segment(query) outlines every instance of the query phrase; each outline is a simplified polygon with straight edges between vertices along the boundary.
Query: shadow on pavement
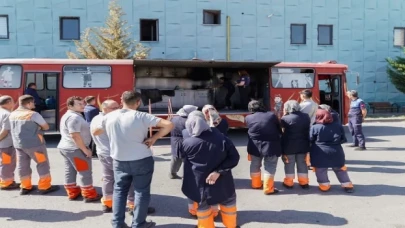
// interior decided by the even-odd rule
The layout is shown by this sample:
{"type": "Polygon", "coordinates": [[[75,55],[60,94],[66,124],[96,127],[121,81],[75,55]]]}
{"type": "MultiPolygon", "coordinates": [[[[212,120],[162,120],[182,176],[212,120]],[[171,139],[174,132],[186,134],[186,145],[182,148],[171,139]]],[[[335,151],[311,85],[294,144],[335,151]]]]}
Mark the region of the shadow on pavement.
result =
{"type": "Polygon", "coordinates": [[[288,210],[284,210],[280,211],[238,211],[238,219],[239,225],[243,225],[247,224],[251,222],[268,223],[291,224],[316,224],[322,226],[342,226],[347,224],[348,222],[345,218],[337,217],[327,213],[319,212],[304,211],[288,210]]]}
{"type": "Polygon", "coordinates": [[[71,212],[58,210],[36,209],[27,209],[5,208],[0,208],[0,217],[9,218],[8,221],[18,220],[22,220],[36,222],[48,223],[57,222],[61,222],[78,221],[86,219],[88,217],[94,217],[99,216],[104,213],[100,210],[93,211],[93,210],[86,211],[82,211],[78,213],[71,212]]]}
{"type": "Polygon", "coordinates": [[[195,225],[178,224],[167,224],[165,225],[157,225],[154,227],[163,228],[194,228],[197,226],[195,225]]]}
{"type": "MultiPolygon", "coordinates": [[[[22,197],[27,197],[37,195],[43,197],[60,196],[65,196],[67,201],[67,194],[65,190],[63,185],[57,185],[61,188],[57,191],[53,192],[43,195],[38,192],[38,190],[37,185],[33,185],[34,190],[31,193],[27,195],[19,196],[22,197]]],[[[94,186],[94,187],[99,194],[102,194],[102,188],[98,186],[94,186]]],[[[84,199],[80,197],[78,199],[73,201],[74,202],[80,201],[84,199]]],[[[19,191],[17,190],[9,190],[12,191],[19,191]]],[[[95,202],[93,203],[98,203],[99,201],[95,202]]]]}
{"type": "Polygon", "coordinates": [[[389,136],[404,135],[405,133],[405,128],[401,127],[383,126],[364,126],[363,124],[362,128],[364,133],[366,137],[383,136],[389,136]]]}
{"type": "MultiPolygon", "coordinates": [[[[351,194],[345,192],[340,185],[332,185],[330,192],[321,192],[316,184],[315,179],[310,185],[310,189],[302,189],[296,182],[293,189],[286,189],[282,184],[282,182],[275,182],[275,187],[280,190],[280,193],[275,195],[271,195],[268,197],[276,197],[279,195],[289,194],[300,195],[307,195],[311,194],[324,195],[347,195],[348,197],[352,196],[369,197],[381,196],[385,195],[400,196],[405,196],[405,192],[402,187],[396,186],[374,184],[376,185],[363,185],[354,183],[355,192],[351,194]]],[[[249,179],[234,179],[236,189],[251,189],[249,179]]],[[[354,168],[349,168],[349,176],[350,174],[350,170],[354,168]]],[[[253,191],[262,191],[260,190],[252,190],[253,191]]]]}
{"type": "Polygon", "coordinates": [[[405,173],[405,169],[392,168],[380,167],[348,167],[348,171],[351,172],[368,172],[381,173],[398,174],[405,173]]]}
{"type": "Polygon", "coordinates": [[[345,163],[348,164],[364,165],[368,165],[373,166],[371,165],[386,166],[404,166],[405,168],[405,162],[391,161],[378,161],[360,160],[346,160],[345,163]]]}

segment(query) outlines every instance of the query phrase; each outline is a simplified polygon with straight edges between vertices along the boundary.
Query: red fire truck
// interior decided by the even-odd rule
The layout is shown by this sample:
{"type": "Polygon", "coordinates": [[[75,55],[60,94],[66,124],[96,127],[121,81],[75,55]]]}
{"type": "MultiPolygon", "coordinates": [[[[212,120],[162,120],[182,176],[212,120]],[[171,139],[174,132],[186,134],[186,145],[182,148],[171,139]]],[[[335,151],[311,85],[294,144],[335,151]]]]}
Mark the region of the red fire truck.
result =
{"type": "Polygon", "coordinates": [[[285,101],[292,99],[299,100],[299,91],[306,89],[311,89],[313,93],[313,99],[319,103],[328,104],[341,115],[343,123],[347,122],[347,113],[349,102],[345,95],[347,66],[332,61],[321,63],[253,62],[221,61],[189,60],[103,60],[43,59],[0,59],[0,95],[11,95],[16,100],[23,94],[28,84],[34,82],[37,86],[37,92],[41,98],[54,97],[56,101],[56,107],[45,109],[41,113],[49,124],[53,133],[57,133],[59,120],[66,110],[66,102],[67,98],[74,95],[83,97],[90,95],[96,96],[98,104],[107,99],[113,99],[119,101],[123,91],[136,89],[142,93],[143,103],[140,109],[164,118],[174,115],[179,108],[186,104],[196,105],[200,108],[206,104],[212,104],[217,107],[222,117],[228,119],[231,128],[241,128],[245,127],[244,117],[250,113],[238,107],[240,98],[237,88],[231,98],[232,108],[223,111],[224,100],[227,90],[220,85],[220,78],[225,77],[234,82],[240,78],[238,72],[245,70],[251,78],[249,98],[261,99],[269,110],[278,111],[285,101]]]}

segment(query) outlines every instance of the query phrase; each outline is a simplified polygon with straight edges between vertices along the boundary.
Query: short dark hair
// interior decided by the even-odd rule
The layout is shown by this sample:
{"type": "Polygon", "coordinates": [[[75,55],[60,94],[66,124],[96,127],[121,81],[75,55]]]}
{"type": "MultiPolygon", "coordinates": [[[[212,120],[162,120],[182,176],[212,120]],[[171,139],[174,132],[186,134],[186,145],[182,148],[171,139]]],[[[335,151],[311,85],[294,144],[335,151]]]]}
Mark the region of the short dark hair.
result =
{"type": "Polygon", "coordinates": [[[95,97],[93,96],[86,96],[84,99],[87,104],[88,104],[95,100],[95,97]]]}
{"type": "Polygon", "coordinates": [[[306,97],[309,98],[313,97],[312,96],[312,91],[308,89],[304,89],[306,90],[303,90],[299,93],[302,94],[306,97]]]}
{"type": "Polygon", "coordinates": [[[77,101],[82,101],[83,99],[82,97],[78,96],[72,96],[68,98],[66,103],[68,107],[69,106],[74,106],[74,102],[77,101]]]}
{"type": "Polygon", "coordinates": [[[12,97],[7,95],[3,95],[5,96],[1,96],[0,99],[0,105],[5,105],[12,101],[12,97]]]}
{"type": "Polygon", "coordinates": [[[352,97],[357,98],[358,98],[358,92],[355,90],[351,90],[350,93],[352,97]]]}
{"type": "Polygon", "coordinates": [[[28,104],[29,103],[34,102],[34,97],[30,95],[24,95],[20,96],[18,100],[19,100],[19,105],[23,105],[23,106],[28,104]]]}
{"type": "Polygon", "coordinates": [[[122,102],[127,105],[135,105],[140,99],[141,101],[141,93],[133,91],[125,91],[122,95],[122,102]]]}
{"type": "Polygon", "coordinates": [[[30,83],[29,83],[27,87],[27,88],[31,88],[32,86],[36,86],[36,83],[32,83],[34,82],[30,83]]]}

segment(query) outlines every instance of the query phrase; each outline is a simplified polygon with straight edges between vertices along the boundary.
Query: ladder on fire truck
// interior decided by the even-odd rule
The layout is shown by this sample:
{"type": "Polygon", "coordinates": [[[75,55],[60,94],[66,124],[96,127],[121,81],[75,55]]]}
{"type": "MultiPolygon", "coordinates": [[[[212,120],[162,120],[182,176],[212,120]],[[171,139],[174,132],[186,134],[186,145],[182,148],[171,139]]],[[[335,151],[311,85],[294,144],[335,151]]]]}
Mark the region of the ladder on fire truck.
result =
{"type": "MultiPolygon", "coordinates": [[[[172,103],[170,97],[168,100],[168,116],[167,120],[171,120],[173,116],[172,103]]],[[[149,110],[149,114],[152,114],[153,116],[152,110],[152,106],[151,99],[149,99],[148,110],[149,110]]],[[[153,130],[151,126],[149,129],[149,136],[151,137],[153,134],[153,130]]],[[[168,137],[163,137],[160,139],[166,139],[170,138],[170,136],[168,137]]]]}

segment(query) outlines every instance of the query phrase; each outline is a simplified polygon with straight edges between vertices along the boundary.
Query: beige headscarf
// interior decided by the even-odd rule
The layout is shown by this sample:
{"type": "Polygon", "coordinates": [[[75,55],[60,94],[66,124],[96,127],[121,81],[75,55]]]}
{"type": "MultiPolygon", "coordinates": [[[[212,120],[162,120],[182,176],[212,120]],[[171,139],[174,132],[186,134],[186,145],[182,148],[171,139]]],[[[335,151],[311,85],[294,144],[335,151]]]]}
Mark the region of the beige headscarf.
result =
{"type": "Polygon", "coordinates": [[[208,113],[209,119],[207,121],[210,127],[216,127],[222,120],[222,119],[219,114],[215,107],[212,105],[205,105],[202,110],[202,111],[204,114],[208,113]]]}

